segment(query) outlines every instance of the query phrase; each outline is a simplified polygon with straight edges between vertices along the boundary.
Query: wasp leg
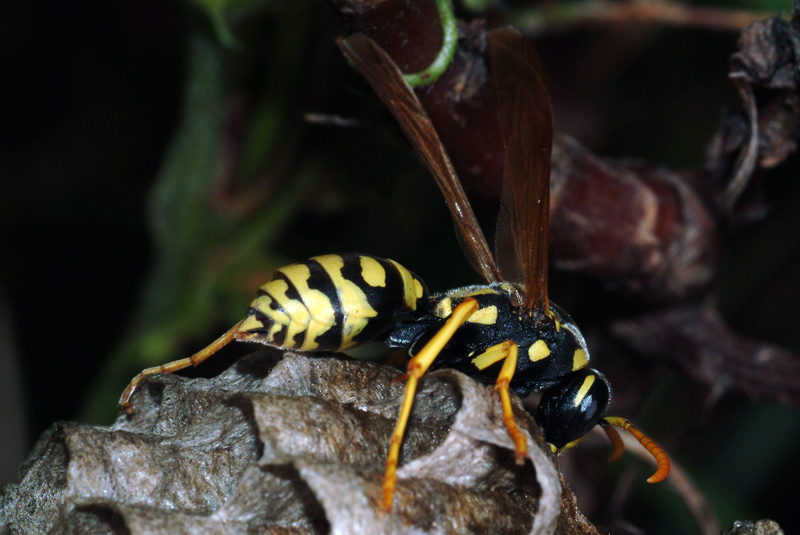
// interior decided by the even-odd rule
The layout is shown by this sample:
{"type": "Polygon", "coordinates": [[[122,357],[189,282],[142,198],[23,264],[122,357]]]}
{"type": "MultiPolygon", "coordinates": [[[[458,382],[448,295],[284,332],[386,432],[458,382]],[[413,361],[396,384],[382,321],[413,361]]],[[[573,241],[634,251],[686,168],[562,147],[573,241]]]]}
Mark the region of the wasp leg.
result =
{"type": "Polygon", "coordinates": [[[386,511],[391,511],[393,504],[393,496],[397,478],[396,472],[399,456],[399,451],[412,407],[418,381],[436,358],[455,333],[479,307],[477,301],[473,298],[468,298],[458,305],[442,327],[424,347],[409,361],[408,370],[408,379],[400,412],[394,432],[391,439],[389,452],[386,463],[386,469],[382,489],[383,493],[382,504],[386,511]]]}
{"type": "MultiPolygon", "coordinates": [[[[646,480],[650,483],[656,483],[662,481],[668,476],[670,469],[670,462],[668,457],[664,451],[648,437],[642,432],[625,419],[620,417],[606,417],[601,420],[600,425],[604,427],[609,426],[619,427],[628,431],[642,444],[655,459],[658,465],[657,471],[646,480]]],[[[615,451],[612,458],[617,455],[616,449],[619,447],[614,443],[615,451]]]]}
{"type": "Polygon", "coordinates": [[[136,376],[124,391],[119,402],[120,406],[130,414],[131,408],[130,398],[136,390],[141,382],[146,376],[158,373],[171,373],[192,366],[196,366],[219,350],[233,340],[236,333],[242,322],[239,322],[219,338],[207,347],[190,357],[178,360],[159,366],[146,369],[136,376]]]}
{"type": "MultiPolygon", "coordinates": [[[[502,406],[504,421],[509,433],[515,444],[515,458],[518,465],[523,464],[528,453],[527,446],[527,440],[519,428],[514,418],[509,395],[509,386],[517,367],[518,345],[512,341],[507,341],[494,347],[505,353],[504,362],[494,388],[499,394],[502,406]]],[[[491,348],[487,351],[490,351],[495,348],[491,348]]]]}

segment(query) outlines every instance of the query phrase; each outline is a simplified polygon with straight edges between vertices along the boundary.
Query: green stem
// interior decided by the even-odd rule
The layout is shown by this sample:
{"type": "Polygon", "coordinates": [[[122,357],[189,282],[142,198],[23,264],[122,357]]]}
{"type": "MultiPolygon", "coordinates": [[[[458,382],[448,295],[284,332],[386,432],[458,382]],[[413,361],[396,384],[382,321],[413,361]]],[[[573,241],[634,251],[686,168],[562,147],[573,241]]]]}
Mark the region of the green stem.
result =
{"type": "Polygon", "coordinates": [[[443,36],[443,41],[441,50],[433,62],[425,69],[416,73],[409,74],[405,74],[404,78],[410,87],[419,87],[432,83],[438,79],[448,67],[455,53],[458,37],[457,23],[453,13],[450,0],[436,0],[436,2],[442,24],[443,36]]]}

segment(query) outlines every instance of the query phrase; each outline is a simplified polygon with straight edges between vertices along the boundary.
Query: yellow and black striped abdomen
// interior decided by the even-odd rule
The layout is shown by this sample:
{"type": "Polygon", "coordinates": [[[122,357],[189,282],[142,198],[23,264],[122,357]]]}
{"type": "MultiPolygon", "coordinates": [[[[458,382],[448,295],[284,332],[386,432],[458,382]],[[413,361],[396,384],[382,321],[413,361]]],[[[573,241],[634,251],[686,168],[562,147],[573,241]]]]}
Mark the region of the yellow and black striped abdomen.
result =
{"type": "Polygon", "coordinates": [[[240,340],[253,341],[281,348],[305,351],[342,351],[379,336],[388,326],[397,312],[404,311],[414,314],[427,302],[427,291],[421,280],[401,265],[391,260],[356,254],[343,255],[325,255],[278,269],[270,282],[262,285],[235,337],[240,340]]]}

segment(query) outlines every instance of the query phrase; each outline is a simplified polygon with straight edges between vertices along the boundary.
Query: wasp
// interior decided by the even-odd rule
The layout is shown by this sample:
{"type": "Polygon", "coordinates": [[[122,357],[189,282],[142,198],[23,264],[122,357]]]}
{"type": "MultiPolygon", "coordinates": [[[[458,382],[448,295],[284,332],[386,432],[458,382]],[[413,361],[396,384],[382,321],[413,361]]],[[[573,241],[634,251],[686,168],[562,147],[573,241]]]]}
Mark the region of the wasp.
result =
{"type": "Polygon", "coordinates": [[[492,255],[462,187],[432,124],[391,58],[370,39],[358,34],[340,42],[343,51],[391,110],[426,163],[445,196],[464,252],[486,283],[430,295],[423,280],[397,262],[362,254],[320,256],[278,269],[270,282],[261,286],[244,319],[209,346],[191,357],[145,370],[135,377],[122,395],[120,406],[130,411],[130,398],[147,375],[172,372],[200,363],[233,340],[255,342],[287,350],[341,352],[371,340],[382,339],[389,347],[406,349],[409,358],[404,396],[388,455],[381,503],[387,511],[392,509],[399,452],[418,382],[429,368],[454,368],[485,384],[494,384],[501,401],[505,425],[514,443],[516,461],[521,465],[527,455],[527,441],[513,418],[510,390],[523,397],[536,390],[542,394],[535,418],[554,454],[575,446],[597,424],[607,431],[615,448],[612,460],[622,454],[622,442],[612,427],[628,429],[655,457],[659,468],[647,481],[660,482],[669,474],[669,459],[662,449],[623,418],[604,416],[611,398],[611,387],[601,373],[588,367],[589,349],[576,323],[548,298],[548,238],[550,158],[553,134],[551,105],[539,61],[527,39],[513,29],[500,29],[488,33],[489,60],[506,150],[503,192],[497,227],[496,254],[492,255]],[[397,313],[411,318],[394,324],[397,313]]]}

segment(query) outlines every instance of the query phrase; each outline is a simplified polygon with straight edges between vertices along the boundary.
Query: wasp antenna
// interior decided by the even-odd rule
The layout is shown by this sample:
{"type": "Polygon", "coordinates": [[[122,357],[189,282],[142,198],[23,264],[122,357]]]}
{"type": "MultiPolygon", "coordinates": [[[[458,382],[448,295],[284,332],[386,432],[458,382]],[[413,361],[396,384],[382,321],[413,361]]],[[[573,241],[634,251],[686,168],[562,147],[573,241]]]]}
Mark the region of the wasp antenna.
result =
{"type": "Polygon", "coordinates": [[[621,458],[625,451],[624,443],[621,437],[614,427],[608,425],[604,425],[601,421],[601,426],[607,435],[613,447],[613,451],[607,460],[607,462],[612,463],[617,461],[621,458]]]}
{"type": "MultiPolygon", "coordinates": [[[[651,439],[625,419],[620,417],[606,417],[601,421],[601,425],[607,430],[607,426],[612,426],[619,427],[628,431],[642,444],[655,459],[659,467],[654,474],[646,480],[650,483],[656,483],[664,480],[668,475],[670,471],[670,462],[666,453],[651,439]]],[[[615,450],[611,458],[615,459],[618,458],[617,451],[617,446],[610,434],[606,431],[614,444],[615,450]]],[[[617,433],[617,440],[619,438],[617,433]]]]}

